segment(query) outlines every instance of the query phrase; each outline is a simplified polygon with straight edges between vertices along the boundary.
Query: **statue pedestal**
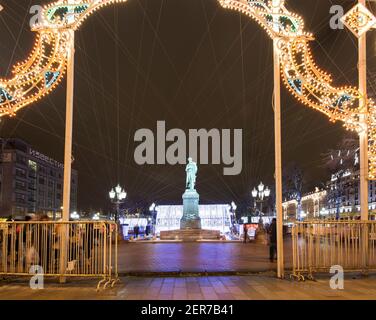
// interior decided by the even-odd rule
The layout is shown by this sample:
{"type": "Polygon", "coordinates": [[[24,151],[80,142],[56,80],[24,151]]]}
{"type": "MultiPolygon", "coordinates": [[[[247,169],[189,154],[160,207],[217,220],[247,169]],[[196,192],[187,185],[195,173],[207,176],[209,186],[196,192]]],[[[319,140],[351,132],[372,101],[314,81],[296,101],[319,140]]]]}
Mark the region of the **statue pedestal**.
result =
{"type": "Polygon", "coordinates": [[[160,231],[160,240],[167,240],[185,241],[189,242],[191,241],[216,240],[220,240],[220,231],[216,230],[203,230],[201,227],[201,220],[199,214],[199,195],[196,190],[189,190],[188,188],[182,196],[183,200],[183,215],[180,221],[180,230],[160,231]]]}
{"type": "Polygon", "coordinates": [[[180,229],[201,229],[201,220],[199,216],[199,195],[196,190],[186,190],[182,197],[183,199],[183,216],[180,222],[180,229]]]}
{"type": "Polygon", "coordinates": [[[220,241],[221,237],[220,236],[220,231],[216,230],[193,229],[179,229],[181,230],[160,231],[160,239],[163,240],[175,241],[192,242],[203,241],[207,240],[216,241],[220,241]]]}

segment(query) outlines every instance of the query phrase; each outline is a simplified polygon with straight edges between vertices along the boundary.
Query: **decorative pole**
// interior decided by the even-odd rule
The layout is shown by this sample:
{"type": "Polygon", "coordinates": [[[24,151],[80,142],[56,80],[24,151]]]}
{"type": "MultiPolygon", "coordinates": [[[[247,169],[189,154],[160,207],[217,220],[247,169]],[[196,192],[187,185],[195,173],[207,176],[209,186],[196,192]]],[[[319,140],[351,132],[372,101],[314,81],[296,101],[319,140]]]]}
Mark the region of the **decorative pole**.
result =
{"type": "Polygon", "coordinates": [[[358,0],[358,3],[340,19],[346,27],[358,38],[358,65],[359,87],[359,93],[360,97],[359,102],[359,107],[361,111],[359,118],[362,127],[359,133],[359,143],[360,147],[359,151],[360,155],[360,171],[359,175],[360,185],[360,204],[361,220],[365,221],[369,219],[368,210],[368,179],[369,169],[368,146],[368,131],[367,116],[369,112],[367,100],[367,77],[366,73],[367,69],[366,58],[367,58],[366,49],[366,37],[367,33],[371,28],[375,28],[376,22],[376,17],[366,8],[366,0],[358,0]]]}
{"type": "MultiPolygon", "coordinates": [[[[67,82],[66,105],[66,117],[65,140],[64,169],[64,179],[63,202],[62,222],[68,222],[70,217],[70,205],[71,183],[72,146],[73,116],[74,88],[74,61],[75,47],[74,30],[70,29],[67,31],[69,35],[69,42],[67,68],[67,82]]],[[[68,225],[64,226],[62,231],[61,246],[60,269],[60,273],[64,274],[67,263],[68,243],[68,225]]],[[[64,284],[65,278],[60,276],[60,282],[64,284]]]]}
{"type": "MultiPolygon", "coordinates": [[[[367,77],[366,73],[367,69],[366,58],[367,60],[366,45],[366,39],[367,33],[371,28],[375,28],[376,24],[376,17],[366,8],[366,0],[358,0],[358,4],[342,17],[342,21],[354,34],[358,39],[358,62],[359,84],[359,93],[361,97],[359,100],[359,108],[361,109],[361,113],[359,117],[362,125],[362,129],[359,133],[360,143],[360,172],[359,176],[360,182],[360,202],[361,220],[366,222],[369,218],[368,209],[368,174],[369,169],[368,146],[368,133],[367,114],[369,114],[368,106],[367,87],[367,77]]],[[[362,262],[364,266],[368,266],[369,240],[369,234],[368,225],[362,225],[361,233],[362,233],[361,241],[360,245],[362,254],[362,262]]]]}
{"type": "MultiPolygon", "coordinates": [[[[360,118],[363,128],[359,135],[360,171],[359,175],[360,183],[360,206],[361,220],[366,222],[369,218],[368,209],[368,168],[369,164],[368,155],[368,126],[366,122],[366,113],[368,113],[367,102],[367,61],[366,63],[367,55],[366,49],[367,47],[366,42],[367,32],[365,32],[358,37],[358,56],[359,92],[361,96],[359,108],[363,111],[360,118]]],[[[368,245],[369,233],[367,225],[363,225],[361,231],[362,236],[361,240],[362,256],[362,264],[367,267],[368,264],[368,251],[369,253],[368,245]]],[[[366,0],[358,0],[358,4],[365,6],[366,4],[366,0]]]]}
{"type": "Polygon", "coordinates": [[[63,221],[69,221],[70,209],[71,178],[72,149],[72,142],[73,120],[74,86],[74,66],[75,44],[75,37],[74,30],[68,30],[70,41],[68,56],[67,67],[67,82],[66,105],[66,117],[65,140],[64,169],[64,183],[63,206],[63,221]]]}
{"type": "MultiPolygon", "coordinates": [[[[367,31],[358,38],[358,53],[359,55],[358,59],[359,85],[359,90],[361,97],[363,97],[360,101],[360,108],[364,110],[361,116],[361,120],[364,124],[364,130],[359,134],[360,142],[359,141],[360,149],[360,202],[361,220],[368,220],[368,151],[368,133],[366,121],[367,105],[367,89],[366,70],[367,66],[366,61],[366,39],[367,31]]],[[[366,6],[366,0],[358,0],[358,4],[366,6]]]]}
{"type": "MultiPolygon", "coordinates": [[[[281,105],[280,82],[280,62],[278,46],[278,38],[273,38],[274,74],[274,115],[275,137],[275,175],[276,197],[277,230],[277,274],[278,278],[284,278],[284,264],[283,241],[283,219],[282,196],[282,166],[281,161],[282,157],[281,152],[281,105]]],[[[273,8],[273,13],[278,13],[281,5],[281,0],[273,0],[272,3],[273,8]]],[[[276,17],[274,17],[274,29],[277,33],[279,32],[278,21],[276,21],[276,17]]]]}

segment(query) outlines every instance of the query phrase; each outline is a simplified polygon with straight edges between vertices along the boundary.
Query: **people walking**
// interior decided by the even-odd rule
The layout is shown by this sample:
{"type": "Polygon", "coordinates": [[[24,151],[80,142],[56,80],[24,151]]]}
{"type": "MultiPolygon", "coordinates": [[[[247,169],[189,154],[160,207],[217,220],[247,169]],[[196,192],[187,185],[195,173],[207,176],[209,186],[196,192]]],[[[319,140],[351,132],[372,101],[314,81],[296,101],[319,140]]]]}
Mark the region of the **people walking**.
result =
{"type": "Polygon", "coordinates": [[[134,233],[135,239],[137,239],[139,234],[139,227],[137,224],[134,228],[134,233]]]}
{"type": "Polygon", "coordinates": [[[150,233],[151,229],[150,223],[149,225],[148,223],[145,230],[145,234],[147,238],[148,237],[150,233]]]}
{"type": "Polygon", "coordinates": [[[248,229],[246,224],[243,224],[243,234],[244,238],[243,243],[246,243],[247,242],[248,234],[248,229]]]}
{"type": "Polygon", "coordinates": [[[273,218],[272,222],[269,228],[269,251],[270,257],[269,255],[270,261],[270,262],[274,262],[277,252],[277,227],[276,218],[273,218]]]}

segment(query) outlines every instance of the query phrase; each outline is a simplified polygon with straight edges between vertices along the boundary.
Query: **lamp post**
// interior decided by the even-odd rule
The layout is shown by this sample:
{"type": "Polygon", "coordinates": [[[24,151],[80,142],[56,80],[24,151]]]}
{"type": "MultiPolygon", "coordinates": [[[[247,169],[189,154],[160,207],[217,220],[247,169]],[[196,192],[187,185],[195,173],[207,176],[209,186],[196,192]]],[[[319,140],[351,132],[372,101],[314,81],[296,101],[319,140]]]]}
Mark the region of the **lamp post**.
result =
{"type": "Polygon", "coordinates": [[[234,202],[233,200],[231,203],[230,211],[231,213],[231,225],[233,228],[236,220],[236,214],[237,206],[234,202]]]}
{"type": "Polygon", "coordinates": [[[127,194],[122,187],[119,184],[109,192],[109,196],[112,203],[116,205],[115,220],[118,225],[119,225],[120,211],[120,205],[124,203],[126,198],[127,194]]]}
{"type": "Polygon", "coordinates": [[[252,193],[252,197],[254,198],[255,207],[256,209],[256,203],[259,202],[260,204],[259,216],[259,220],[258,227],[256,235],[256,242],[259,243],[265,244],[266,242],[266,232],[263,223],[262,218],[263,202],[268,198],[270,194],[270,190],[269,188],[264,186],[262,182],[261,181],[257,188],[258,189],[254,188],[251,193],[252,193]]]}
{"type": "Polygon", "coordinates": [[[260,219],[261,219],[263,207],[263,203],[270,195],[270,190],[267,186],[266,189],[262,182],[260,182],[260,183],[257,188],[258,189],[254,188],[251,192],[255,202],[255,209],[256,207],[256,203],[259,202],[260,204],[260,208],[259,213],[260,219]]]}
{"type": "Polygon", "coordinates": [[[156,224],[157,207],[155,203],[151,203],[153,204],[149,207],[149,210],[152,216],[152,224],[153,228],[152,232],[155,236],[156,228],[155,230],[156,224]]]}

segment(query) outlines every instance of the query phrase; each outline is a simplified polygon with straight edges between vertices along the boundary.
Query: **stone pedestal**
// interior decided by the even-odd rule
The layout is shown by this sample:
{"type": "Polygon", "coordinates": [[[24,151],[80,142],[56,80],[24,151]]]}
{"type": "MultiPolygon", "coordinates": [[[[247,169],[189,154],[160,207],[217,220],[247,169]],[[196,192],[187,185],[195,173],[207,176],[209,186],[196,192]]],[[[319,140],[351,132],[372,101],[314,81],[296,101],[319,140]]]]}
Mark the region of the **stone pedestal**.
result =
{"type": "Polygon", "coordinates": [[[182,197],[183,199],[183,215],[180,222],[180,230],[160,231],[160,239],[163,240],[191,241],[210,240],[220,240],[220,231],[214,230],[203,230],[201,227],[201,220],[199,214],[199,195],[196,190],[186,190],[182,197]]]}
{"type": "Polygon", "coordinates": [[[186,190],[182,197],[183,199],[183,216],[180,222],[180,229],[201,229],[201,220],[199,216],[199,195],[196,190],[186,190]]]}
{"type": "Polygon", "coordinates": [[[161,231],[160,234],[160,239],[163,240],[174,240],[178,241],[191,242],[209,240],[220,240],[220,232],[217,230],[190,229],[181,229],[183,230],[161,231]]]}

